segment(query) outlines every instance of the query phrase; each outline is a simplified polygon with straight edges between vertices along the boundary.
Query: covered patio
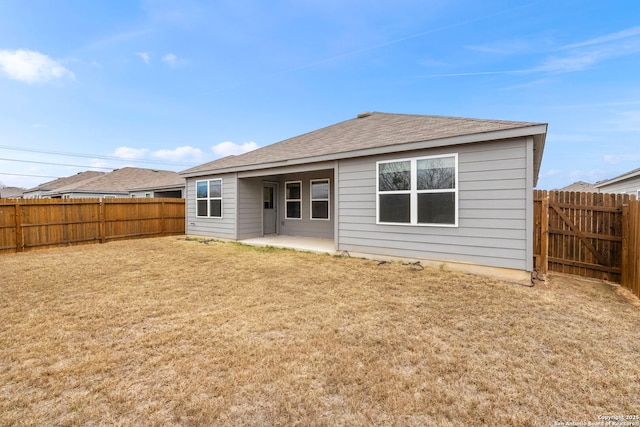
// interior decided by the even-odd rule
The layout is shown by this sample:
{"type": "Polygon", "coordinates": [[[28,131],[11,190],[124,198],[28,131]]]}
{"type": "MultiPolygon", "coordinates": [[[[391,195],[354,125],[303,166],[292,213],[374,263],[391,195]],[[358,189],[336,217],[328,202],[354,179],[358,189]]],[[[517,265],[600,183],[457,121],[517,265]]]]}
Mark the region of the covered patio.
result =
{"type": "Polygon", "coordinates": [[[334,239],[316,238],[300,236],[278,235],[274,234],[256,238],[252,238],[240,240],[240,243],[256,246],[260,246],[264,247],[268,246],[320,253],[336,254],[334,239]]]}

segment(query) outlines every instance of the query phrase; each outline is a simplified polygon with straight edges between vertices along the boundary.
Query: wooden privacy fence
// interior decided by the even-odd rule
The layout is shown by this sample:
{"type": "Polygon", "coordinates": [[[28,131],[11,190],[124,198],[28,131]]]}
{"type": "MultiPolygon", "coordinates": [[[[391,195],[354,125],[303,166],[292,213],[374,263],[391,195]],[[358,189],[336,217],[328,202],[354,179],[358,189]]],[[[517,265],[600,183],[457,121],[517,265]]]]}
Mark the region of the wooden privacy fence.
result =
{"type": "Polygon", "coordinates": [[[536,190],[534,196],[534,265],[537,272],[545,274],[549,271],[558,272],[620,283],[634,291],[640,297],[637,287],[640,276],[638,272],[638,261],[640,240],[638,234],[638,203],[632,195],[620,194],[548,191],[536,190]]]}
{"type": "Polygon", "coordinates": [[[623,254],[622,265],[622,273],[621,284],[630,290],[640,298],[640,201],[632,201],[627,205],[623,206],[623,233],[622,250],[623,254]]]}
{"type": "Polygon", "coordinates": [[[122,198],[102,199],[91,199],[0,199],[0,253],[26,251],[38,248],[94,243],[104,243],[111,240],[150,237],[185,233],[185,199],[158,198],[150,199],[126,199],[122,198]]]}

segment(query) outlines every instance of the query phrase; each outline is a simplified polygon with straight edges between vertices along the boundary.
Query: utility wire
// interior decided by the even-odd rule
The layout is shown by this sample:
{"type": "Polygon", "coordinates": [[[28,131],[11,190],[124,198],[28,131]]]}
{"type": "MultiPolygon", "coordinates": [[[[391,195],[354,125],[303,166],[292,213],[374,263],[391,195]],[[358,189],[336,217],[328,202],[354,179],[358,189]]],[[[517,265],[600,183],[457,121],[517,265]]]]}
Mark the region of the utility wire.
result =
{"type": "Polygon", "coordinates": [[[112,170],[115,168],[109,167],[87,166],[83,165],[65,164],[61,163],[47,162],[24,160],[14,159],[0,158],[0,161],[7,161],[16,162],[29,163],[49,165],[62,166],[79,167],[84,168],[97,169],[112,170]]]}
{"type": "Polygon", "coordinates": [[[98,159],[123,161],[135,163],[146,163],[155,164],[172,165],[191,166],[195,166],[195,163],[175,162],[158,161],[150,160],[141,160],[129,159],[117,156],[95,155],[87,154],[45,150],[25,148],[12,146],[6,146],[0,145],[0,149],[3,149],[36,153],[43,154],[50,154],[66,156],[98,159]]]}
{"type": "Polygon", "coordinates": [[[23,176],[21,177],[32,177],[51,178],[60,178],[59,176],[55,176],[39,175],[26,174],[10,173],[0,172],[0,175],[23,176]]]}

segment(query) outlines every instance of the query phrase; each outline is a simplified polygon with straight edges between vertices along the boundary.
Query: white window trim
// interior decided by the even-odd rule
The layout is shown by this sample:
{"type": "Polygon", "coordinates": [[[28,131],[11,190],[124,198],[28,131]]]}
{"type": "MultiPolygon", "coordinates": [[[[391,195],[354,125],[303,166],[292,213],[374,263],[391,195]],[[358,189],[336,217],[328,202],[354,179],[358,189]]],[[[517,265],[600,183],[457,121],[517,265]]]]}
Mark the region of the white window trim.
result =
{"type": "Polygon", "coordinates": [[[458,164],[458,153],[426,156],[378,161],[376,163],[376,224],[381,225],[408,226],[437,227],[454,228],[459,226],[459,180],[458,175],[459,171],[458,164]],[[454,189],[423,190],[417,190],[417,162],[420,160],[426,160],[440,158],[448,158],[453,156],[455,167],[455,185],[454,189]],[[427,223],[418,223],[418,194],[431,193],[449,193],[454,192],[455,208],[455,219],[453,224],[427,223]],[[411,168],[410,172],[411,186],[410,190],[385,191],[381,192],[379,189],[379,165],[389,163],[406,162],[410,162],[411,168]],[[406,223],[388,222],[382,222],[379,220],[380,216],[380,194],[410,194],[410,222],[406,223]]]}
{"type": "Polygon", "coordinates": [[[310,201],[309,206],[310,210],[309,214],[310,220],[317,221],[330,221],[331,217],[331,208],[330,204],[331,190],[331,185],[330,178],[324,178],[320,179],[314,179],[310,180],[310,201]],[[312,216],[313,214],[312,205],[314,201],[326,201],[328,207],[327,218],[313,218],[312,216]],[[313,182],[327,182],[328,188],[328,198],[321,198],[313,199],[313,182]]]}
{"type": "Polygon", "coordinates": [[[223,178],[213,178],[215,179],[201,180],[197,180],[195,184],[196,208],[196,218],[207,218],[222,219],[224,211],[223,200],[223,178]],[[209,197],[210,187],[210,181],[220,181],[220,197],[209,197]],[[211,216],[210,207],[210,200],[220,200],[221,206],[220,212],[220,216],[211,216]],[[198,183],[205,182],[207,183],[207,198],[198,198],[198,183]],[[202,200],[207,200],[207,215],[205,216],[198,215],[198,201],[202,200]]]}
{"type": "Polygon", "coordinates": [[[285,219],[292,220],[302,220],[303,217],[302,212],[302,205],[303,185],[301,180],[299,181],[286,181],[284,186],[285,212],[285,219]],[[287,199],[287,184],[294,184],[299,182],[300,188],[300,199],[287,199]],[[288,202],[299,202],[300,206],[300,217],[298,218],[289,216],[288,207],[288,202]]]}
{"type": "Polygon", "coordinates": [[[103,195],[104,200],[105,199],[109,198],[107,199],[111,199],[114,198],[112,199],[118,198],[114,195],[103,195]]]}

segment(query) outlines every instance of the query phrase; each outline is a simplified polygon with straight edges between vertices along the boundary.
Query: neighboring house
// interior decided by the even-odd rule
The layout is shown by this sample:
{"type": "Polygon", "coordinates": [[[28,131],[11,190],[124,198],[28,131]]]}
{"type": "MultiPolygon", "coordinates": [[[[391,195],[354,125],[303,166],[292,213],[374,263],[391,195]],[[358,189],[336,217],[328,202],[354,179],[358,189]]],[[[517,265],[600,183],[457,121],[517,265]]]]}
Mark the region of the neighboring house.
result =
{"type": "Polygon", "coordinates": [[[0,198],[10,198],[14,199],[18,198],[22,198],[25,190],[24,188],[14,187],[0,187],[0,198]]]}
{"type": "Polygon", "coordinates": [[[597,188],[592,184],[582,181],[577,181],[577,182],[559,189],[558,191],[579,192],[586,192],[595,193],[599,192],[598,188],[597,188]]]}
{"type": "Polygon", "coordinates": [[[185,183],[185,179],[177,174],[170,179],[166,179],[164,183],[159,183],[156,185],[150,185],[140,188],[130,189],[129,194],[131,198],[184,198],[185,183]]]}
{"type": "Polygon", "coordinates": [[[243,240],[272,234],[333,239],[335,250],[357,255],[411,259],[426,259],[512,269],[529,272],[533,270],[533,189],[537,182],[548,124],[449,117],[375,113],[361,113],[355,118],[240,155],[227,157],[180,172],[187,180],[186,202],[187,206],[186,233],[235,240],[243,240]]]}
{"type": "MultiPolygon", "coordinates": [[[[99,172],[92,176],[82,180],[71,180],[46,191],[41,191],[38,197],[59,198],[124,198],[135,197],[139,194],[144,198],[148,192],[151,197],[162,197],[163,191],[177,191],[184,187],[184,178],[180,177],[176,172],[141,168],[126,167],[107,173],[99,172]],[[132,189],[143,189],[138,191],[132,189]]],[[[87,174],[91,172],[83,172],[87,174]]]]}
{"type": "Polygon", "coordinates": [[[595,184],[599,191],[605,193],[623,193],[635,195],[640,200],[640,168],[638,168],[608,180],[600,181],[595,184]]]}
{"type": "Polygon", "coordinates": [[[105,174],[104,172],[90,171],[84,171],[68,177],[60,178],[41,184],[33,188],[25,190],[23,194],[23,198],[32,198],[51,197],[49,194],[56,191],[58,189],[67,186],[77,184],[83,181],[90,180],[105,174]]]}

